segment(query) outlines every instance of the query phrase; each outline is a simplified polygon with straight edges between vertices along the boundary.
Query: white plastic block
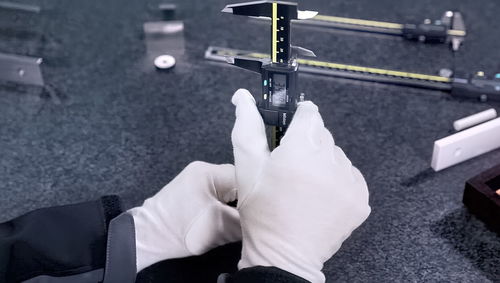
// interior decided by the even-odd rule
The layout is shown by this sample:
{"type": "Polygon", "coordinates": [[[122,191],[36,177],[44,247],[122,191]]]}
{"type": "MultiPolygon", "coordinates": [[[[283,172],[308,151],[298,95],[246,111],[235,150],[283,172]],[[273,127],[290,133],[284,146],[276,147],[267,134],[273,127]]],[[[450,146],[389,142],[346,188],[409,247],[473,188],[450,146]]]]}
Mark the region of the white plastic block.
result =
{"type": "Polygon", "coordinates": [[[500,147],[500,118],[498,118],[457,133],[439,140],[435,141],[434,146],[431,166],[436,172],[488,152],[500,147]]]}
{"type": "Polygon", "coordinates": [[[497,117],[497,113],[495,109],[491,108],[489,109],[470,116],[465,117],[454,122],[453,125],[455,130],[458,131],[474,126],[487,121],[493,119],[497,117]]]}

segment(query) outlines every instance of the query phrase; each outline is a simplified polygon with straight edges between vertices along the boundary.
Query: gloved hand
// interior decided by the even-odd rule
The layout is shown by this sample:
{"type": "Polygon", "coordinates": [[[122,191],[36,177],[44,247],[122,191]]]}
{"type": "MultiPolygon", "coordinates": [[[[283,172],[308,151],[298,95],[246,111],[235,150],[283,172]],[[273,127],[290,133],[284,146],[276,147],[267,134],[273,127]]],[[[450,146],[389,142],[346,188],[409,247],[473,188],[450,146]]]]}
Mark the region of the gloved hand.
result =
{"type": "Polygon", "coordinates": [[[129,210],[134,219],[136,232],[136,246],[137,272],[157,262],[164,260],[202,254],[217,246],[236,241],[241,240],[241,231],[237,209],[224,204],[235,200],[236,196],[235,175],[234,165],[216,165],[197,161],[190,164],[175,178],[154,196],[146,200],[142,206],[129,210]]]}
{"type": "Polygon", "coordinates": [[[242,256],[238,266],[241,269],[254,266],[274,266],[313,282],[324,282],[325,278],[321,270],[325,261],[333,255],[356,228],[364,222],[370,213],[367,185],[361,173],[354,167],[341,149],[335,145],[332,135],[325,127],[316,105],[309,101],[300,103],[290,126],[278,147],[270,153],[268,147],[265,132],[265,127],[256,107],[254,99],[248,91],[240,89],[234,94],[232,101],[236,108],[236,121],[232,134],[238,190],[238,207],[243,235],[243,243],[242,256]]]}

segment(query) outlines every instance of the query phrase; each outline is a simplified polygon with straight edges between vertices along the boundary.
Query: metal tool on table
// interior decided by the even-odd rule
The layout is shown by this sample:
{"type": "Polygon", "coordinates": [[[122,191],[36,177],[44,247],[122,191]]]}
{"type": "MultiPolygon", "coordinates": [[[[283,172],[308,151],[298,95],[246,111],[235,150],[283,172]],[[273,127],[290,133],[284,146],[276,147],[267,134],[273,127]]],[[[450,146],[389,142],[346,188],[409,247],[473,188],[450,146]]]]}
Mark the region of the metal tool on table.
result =
{"type": "Polygon", "coordinates": [[[174,17],[177,9],[177,5],[172,3],[161,3],[158,5],[158,9],[162,12],[163,16],[163,20],[172,20],[174,17]]]}
{"type": "Polygon", "coordinates": [[[32,57],[16,55],[0,53],[0,81],[3,81],[43,87],[44,86],[44,82],[42,74],[40,67],[43,61],[41,58],[32,57]]]}
{"type": "Polygon", "coordinates": [[[34,34],[30,31],[26,31],[26,25],[34,26],[38,26],[39,24],[37,20],[39,19],[41,14],[42,14],[42,10],[40,6],[28,4],[14,2],[0,1],[0,35],[4,36],[7,35],[19,35],[24,36],[27,34],[34,34]]]}
{"type": "MultiPolygon", "coordinates": [[[[472,75],[466,76],[457,76],[450,73],[450,77],[441,75],[434,75],[415,73],[396,70],[392,70],[352,65],[301,58],[297,58],[297,64],[301,66],[298,70],[303,73],[315,74],[336,77],[359,80],[424,88],[449,92],[454,97],[484,101],[500,101],[500,73],[492,76],[485,75],[484,72],[478,72],[472,75]]],[[[264,60],[270,56],[263,53],[233,49],[216,47],[209,47],[206,51],[205,58],[210,60],[224,62],[229,58],[235,57],[249,61],[257,59],[264,60]]]]}
{"type": "Polygon", "coordinates": [[[322,15],[317,15],[311,19],[295,22],[299,25],[306,25],[324,27],[347,30],[365,32],[378,33],[397,36],[401,36],[406,39],[432,43],[449,43],[453,51],[457,51],[464,40],[466,35],[465,23],[461,13],[456,11],[446,11],[440,20],[432,21],[428,18],[422,23],[409,23],[405,24],[368,20],[322,15]]]}
{"type": "Polygon", "coordinates": [[[18,12],[38,13],[42,12],[40,7],[35,5],[25,4],[13,2],[0,1],[0,9],[6,10],[10,10],[18,12]]]}
{"type": "MultiPolygon", "coordinates": [[[[0,53],[0,81],[43,87],[44,83],[41,67],[43,61],[42,58],[18,55],[12,54],[0,53]]],[[[11,13],[33,13],[38,14],[41,10],[39,6],[1,1],[0,4],[0,11],[11,13]]]]}
{"type": "Polygon", "coordinates": [[[175,4],[163,3],[158,6],[158,10],[162,12],[162,20],[146,22],[143,25],[147,54],[148,63],[152,62],[158,71],[164,71],[172,69],[176,64],[178,58],[183,56],[185,52],[184,33],[184,22],[179,20],[174,20],[177,7],[175,4]]]}
{"type": "Polygon", "coordinates": [[[273,148],[279,145],[280,141],[289,125],[296,110],[300,95],[297,87],[299,63],[297,56],[315,56],[312,51],[291,45],[291,33],[290,26],[291,20],[311,18],[318,13],[309,11],[299,11],[296,3],[276,1],[258,1],[229,5],[224,8],[223,12],[246,16],[271,18],[271,55],[263,57],[247,57],[236,54],[223,57],[227,62],[236,66],[261,74],[262,90],[261,99],[257,99],[257,106],[265,124],[271,127],[271,147],[273,148]]]}

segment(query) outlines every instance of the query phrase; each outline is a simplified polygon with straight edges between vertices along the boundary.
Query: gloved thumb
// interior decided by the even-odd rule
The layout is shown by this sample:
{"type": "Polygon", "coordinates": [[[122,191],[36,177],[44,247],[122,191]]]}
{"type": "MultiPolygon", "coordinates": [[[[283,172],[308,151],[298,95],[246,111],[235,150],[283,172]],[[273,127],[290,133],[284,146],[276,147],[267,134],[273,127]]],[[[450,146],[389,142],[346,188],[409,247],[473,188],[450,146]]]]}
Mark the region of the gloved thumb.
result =
{"type": "Polygon", "coordinates": [[[244,89],[239,89],[234,94],[231,101],[236,107],[236,119],[232,134],[233,147],[238,150],[256,155],[267,156],[269,152],[265,130],[265,126],[256,105],[255,100],[248,90],[244,89]]]}
{"type": "Polygon", "coordinates": [[[268,158],[270,154],[267,141],[264,123],[257,108],[255,101],[251,94],[246,89],[240,89],[232,96],[232,102],[236,107],[236,119],[232,133],[232,139],[235,161],[238,192],[239,206],[246,197],[255,183],[263,165],[268,158]]]}

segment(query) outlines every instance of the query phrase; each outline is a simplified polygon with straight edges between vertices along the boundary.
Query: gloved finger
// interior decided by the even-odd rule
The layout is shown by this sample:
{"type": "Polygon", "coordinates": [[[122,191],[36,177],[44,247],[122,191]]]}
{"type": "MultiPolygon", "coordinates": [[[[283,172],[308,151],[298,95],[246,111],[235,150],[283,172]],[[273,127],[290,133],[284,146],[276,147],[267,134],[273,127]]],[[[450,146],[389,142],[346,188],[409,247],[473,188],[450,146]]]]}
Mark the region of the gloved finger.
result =
{"type": "Polygon", "coordinates": [[[352,173],[354,177],[355,181],[355,183],[360,184],[354,187],[358,188],[357,194],[357,198],[361,201],[361,199],[364,203],[368,205],[369,197],[369,193],[366,181],[364,177],[360,171],[354,166],[352,166],[352,173]]]}
{"type": "Polygon", "coordinates": [[[204,168],[199,168],[208,173],[209,181],[213,186],[213,192],[215,192],[215,196],[220,202],[227,203],[236,200],[236,182],[235,169],[234,165],[230,164],[226,164],[218,165],[200,162],[204,168]]]}
{"type": "Polygon", "coordinates": [[[338,166],[343,169],[348,176],[351,176],[353,180],[356,179],[357,175],[353,170],[352,164],[350,160],[346,155],[344,151],[340,147],[335,145],[334,139],[332,135],[328,129],[323,128],[321,138],[321,146],[323,151],[323,155],[327,156],[328,155],[331,160],[338,166]]]}
{"type": "Polygon", "coordinates": [[[196,255],[202,254],[218,246],[233,242],[240,241],[242,238],[239,214],[236,209],[227,205],[220,203],[216,203],[205,210],[196,220],[192,225],[185,238],[186,247],[191,254],[196,255]]]}
{"type": "Polygon", "coordinates": [[[333,148],[334,154],[334,161],[337,165],[341,166],[347,170],[351,170],[352,164],[350,160],[346,155],[343,150],[339,147],[338,146],[334,146],[333,148]]]}
{"type": "Polygon", "coordinates": [[[232,102],[236,107],[236,119],[232,134],[232,139],[233,147],[239,151],[239,152],[251,154],[257,157],[264,157],[269,154],[269,150],[266,137],[265,126],[260,114],[257,109],[255,100],[248,90],[244,89],[238,89],[232,97],[232,102]]]}
{"type": "Polygon", "coordinates": [[[299,103],[297,110],[287,131],[281,142],[281,145],[286,146],[300,146],[306,149],[311,148],[317,149],[321,146],[321,142],[324,137],[324,123],[316,105],[310,101],[308,101],[299,103]]]}
{"type": "Polygon", "coordinates": [[[238,197],[237,190],[236,188],[233,189],[225,193],[219,198],[218,198],[221,202],[226,203],[226,204],[234,201],[237,200],[238,197]]]}
{"type": "Polygon", "coordinates": [[[323,127],[322,131],[321,140],[320,138],[321,143],[324,148],[333,149],[335,146],[335,142],[332,134],[327,128],[323,127]]]}
{"type": "Polygon", "coordinates": [[[236,197],[234,191],[236,187],[235,172],[235,167],[231,164],[224,164],[218,165],[200,161],[194,161],[189,164],[176,178],[163,189],[157,193],[158,196],[162,194],[165,195],[170,192],[165,188],[170,186],[177,187],[184,187],[195,188],[195,190],[201,190],[203,193],[211,195],[221,202],[225,202],[226,200],[233,201],[236,197]],[[201,184],[198,182],[204,182],[201,184]]]}
{"type": "Polygon", "coordinates": [[[232,140],[234,151],[234,156],[236,168],[236,173],[238,185],[239,206],[253,187],[259,174],[270,154],[267,142],[264,123],[256,106],[255,101],[250,93],[246,90],[240,89],[233,95],[232,102],[236,107],[236,119],[232,134],[232,140]]]}
{"type": "Polygon", "coordinates": [[[364,177],[360,171],[354,166],[352,166],[352,173],[354,177],[354,179],[358,182],[362,182],[366,184],[364,177]]]}
{"type": "Polygon", "coordinates": [[[236,208],[223,204],[217,204],[221,212],[221,225],[218,225],[221,237],[221,243],[223,244],[242,240],[242,233],[240,221],[240,216],[238,211],[236,208]]]}
{"type": "Polygon", "coordinates": [[[335,142],[333,137],[331,133],[328,129],[323,126],[323,128],[319,131],[321,131],[320,138],[320,145],[323,149],[324,151],[333,152],[335,147],[335,142]]]}
{"type": "Polygon", "coordinates": [[[321,156],[327,160],[327,162],[331,163],[335,163],[335,148],[336,148],[333,136],[332,135],[329,130],[323,127],[321,131],[320,137],[319,141],[321,149],[321,156]]]}

